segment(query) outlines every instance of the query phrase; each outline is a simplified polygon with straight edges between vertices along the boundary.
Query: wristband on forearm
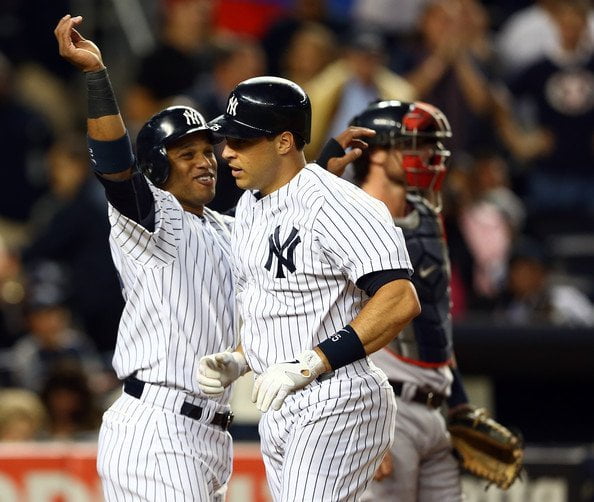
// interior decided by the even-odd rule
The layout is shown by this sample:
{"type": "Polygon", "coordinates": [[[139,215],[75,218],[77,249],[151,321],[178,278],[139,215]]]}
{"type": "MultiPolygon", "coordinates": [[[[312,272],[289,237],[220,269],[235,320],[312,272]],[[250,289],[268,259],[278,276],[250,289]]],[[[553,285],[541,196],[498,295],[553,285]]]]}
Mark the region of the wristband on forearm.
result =
{"type": "Polygon", "coordinates": [[[103,174],[114,174],[122,172],[131,167],[134,163],[134,157],[130,140],[127,131],[121,138],[110,141],[100,141],[87,136],[87,140],[91,164],[94,171],[103,174]]]}
{"type": "Polygon", "coordinates": [[[319,344],[318,347],[324,354],[333,370],[337,369],[365,357],[366,353],[363,344],[355,331],[350,325],[346,326],[330,337],[319,344]]]}
{"type": "Polygon", "coordinates": [[[119,110],[118,105],[114,94],[108,74],[106,69],[98,71],[85,73],[86,77],[88,96],[88,118],[94,119],[109,115],[119,115],[119,110]]]}
{"type": "Polygon", "coordinates": [[[337,142],[335,138],[330,138],[325,145],[318,158],[315,162],[326,170],[328,162],[331,158],[337,157],[341,157],[345,155],[345,151],[343,147],[337,142]]]}

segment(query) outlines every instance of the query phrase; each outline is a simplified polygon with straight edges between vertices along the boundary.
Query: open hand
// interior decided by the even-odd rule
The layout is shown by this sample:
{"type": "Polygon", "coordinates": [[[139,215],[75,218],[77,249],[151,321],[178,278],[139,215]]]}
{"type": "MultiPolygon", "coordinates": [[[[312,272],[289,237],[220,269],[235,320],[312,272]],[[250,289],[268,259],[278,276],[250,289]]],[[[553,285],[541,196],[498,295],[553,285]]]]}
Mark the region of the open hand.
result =
{"type": "Polygon", "coordinates": [[[341,176],[344,172],[346,166],[362,155],[362,152],[369,146],[363,139],[372,137],[377,133],[372,129],[355,126],[350,126],[334,138],[345,151],[348,148],[352,149],[340,157],[333,157],[329,159],[326,166],[328,171],[337,176],[341,176]]]}
{"type": "Polygon", "coordinates": [[[54,31],[59,47],[59,54],[65,59],[84,72],[101,71],[104,67],[100,50],[92,41],[85,39],[74,27],[81,24],[83,20],[82,16],[77,16],[65,15],[58,23],[54,31]]]}

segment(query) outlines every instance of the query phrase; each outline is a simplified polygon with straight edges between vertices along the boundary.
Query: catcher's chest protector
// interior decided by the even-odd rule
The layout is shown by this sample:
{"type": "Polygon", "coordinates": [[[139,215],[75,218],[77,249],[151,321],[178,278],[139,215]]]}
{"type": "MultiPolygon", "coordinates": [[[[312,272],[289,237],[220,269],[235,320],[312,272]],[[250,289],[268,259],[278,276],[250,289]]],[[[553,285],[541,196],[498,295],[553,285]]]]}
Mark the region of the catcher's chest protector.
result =
{"type": "Polygon", "coordinates": [[[414,269],[414,273],[412,279],[423,307],[422,311],[389,346],[392,351],[409,359],[426,363],[447,364],[452,355],[452,332],[450,314],[450,266],[443,228],[438,214],[419,196],[407,195],[407,201],[414,209],[404,218],[395,220],[395,224],[402,228],[408,250],[414,269]]]}

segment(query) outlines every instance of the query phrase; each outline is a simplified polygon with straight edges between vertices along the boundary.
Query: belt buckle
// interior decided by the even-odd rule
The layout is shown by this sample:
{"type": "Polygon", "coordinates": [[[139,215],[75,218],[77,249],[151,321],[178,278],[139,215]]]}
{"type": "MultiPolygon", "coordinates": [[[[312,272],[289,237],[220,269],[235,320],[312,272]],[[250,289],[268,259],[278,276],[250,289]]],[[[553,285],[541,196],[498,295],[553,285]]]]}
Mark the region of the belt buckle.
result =
{"type": "Polygon", "coordinates": [[[434,407],[433,403],[434,393],[431,391],[430,390],[427,394],[426,405],[429,407],[434,407]]]}
{"type": "Polygon", "coordinates": [[[234,416],[233,412],[229,411],[226,416],[225,419],[225,421],[223,425],[223,429],[226,431],[229,429],[233,421],[234,417],[234,416]]]}

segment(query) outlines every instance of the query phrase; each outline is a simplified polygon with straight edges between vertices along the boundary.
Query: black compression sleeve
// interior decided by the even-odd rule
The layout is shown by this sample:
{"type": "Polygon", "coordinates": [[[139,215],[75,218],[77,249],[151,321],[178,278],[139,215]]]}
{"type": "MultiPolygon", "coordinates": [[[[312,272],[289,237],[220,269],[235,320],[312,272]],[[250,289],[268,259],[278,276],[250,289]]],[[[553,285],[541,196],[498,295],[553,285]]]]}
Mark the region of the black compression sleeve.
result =
{"type": "Polygon", "coordinates": [[[154,201],[152,193],[145,178],[141,173],[135,172],[130,179],[122,181],[114,181],[108,180],[98,175],[97,177],[103,185],[105,189],[108,201],[121,213],[127,217],[140,224],[150,232],[154,231],[155,223],[154,201]]]}
{"type": "Polygon", "coordinates": [[[330,159],[334,157],[341,157],[345,155],[345,151],[342,147],[334,138],[330,138],[326,143],[319,156],[316,163],[325,169],[327,169],[327,164],[330,159]]]}
{"type": "Polygon", "coordinates": [[[392,269],[383,271],[373,272],[365,275],[358,279],[356,283],[357,287],[363,290],[371,297],[384,285],[398,279],[406,279],[410,280],[410,275],[407,269],[392,269]]]}

